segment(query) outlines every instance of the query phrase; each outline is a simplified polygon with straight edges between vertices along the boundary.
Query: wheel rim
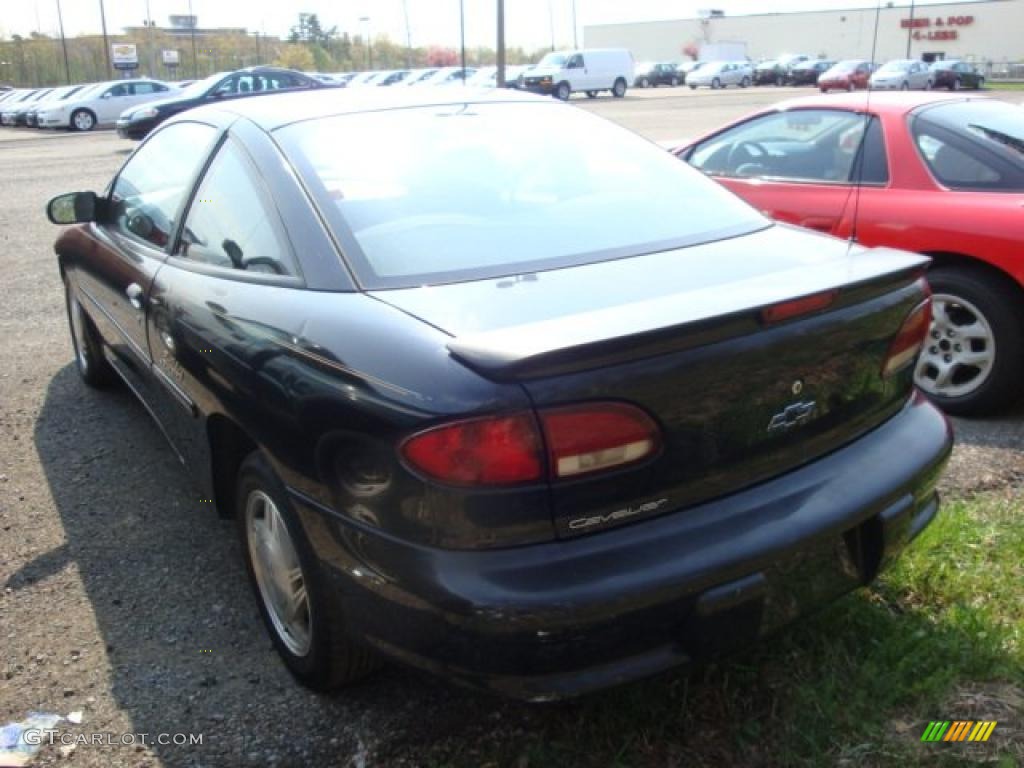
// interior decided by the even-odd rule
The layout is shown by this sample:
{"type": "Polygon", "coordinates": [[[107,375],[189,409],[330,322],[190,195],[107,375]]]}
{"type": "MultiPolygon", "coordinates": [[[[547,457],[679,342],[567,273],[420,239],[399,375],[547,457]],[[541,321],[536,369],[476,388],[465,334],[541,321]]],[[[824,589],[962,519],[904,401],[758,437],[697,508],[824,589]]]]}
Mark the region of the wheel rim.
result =
{"type": "Polygon", "coordinates": [[[305,657],[311,645],[311,614],[306,582],[296,551],[281,514],[273,500],[264,492],[256,490],[250,493],[246,506],[246,527],[248,548],[260,596],[278,636],[292,654],[305,657]]]}
{"type": "Polygon", "coordinates": [[[968,300],[948,294],[936,294],[932,296],[933,321],[915,371],[915,380],[918,386],[927,393],[942,397],[957,397],[969,394],[982,385],[990,376],[996,357],[995,339],[991,326],[981,311],[968,300]]]}
{"type": "Polygon", "coordinates": [[[76,129],[85,130],[90,130],[92,126],[92,118],[88,113],[82,112],[78,112],[74,117],[76,129]]]}
{"type": "Polygon", "coordinates": [[[76,297],[69,293],[69,313],[73,344],[77,363],[83,374],[88,372],[89,364],[88,347],[85,332],[85,323],[84,312],[76,297]]]}

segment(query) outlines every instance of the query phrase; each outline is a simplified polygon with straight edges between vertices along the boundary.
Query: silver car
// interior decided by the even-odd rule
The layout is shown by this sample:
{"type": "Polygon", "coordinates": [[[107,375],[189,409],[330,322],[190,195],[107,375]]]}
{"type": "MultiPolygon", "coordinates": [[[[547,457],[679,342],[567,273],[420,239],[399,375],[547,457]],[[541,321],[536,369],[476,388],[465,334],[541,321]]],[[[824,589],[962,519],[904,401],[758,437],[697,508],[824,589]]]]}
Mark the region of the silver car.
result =
{"type": "Polygon", "coordinates": [[[870,78],[870,88],[877,90],[930,90],[933,82],[932,75],[928,65],[924,61],[904,59],[889,61],[877,70],[870,78]]]}
{"type": "Polygon", "coordinates": [[[753,73],[753,66],[747,61],[722,61],[708,63],[686,76],[686,83],[692,89],[702,86],[718,89],[733,85],[745,88],[751,84],[753,73]]]}

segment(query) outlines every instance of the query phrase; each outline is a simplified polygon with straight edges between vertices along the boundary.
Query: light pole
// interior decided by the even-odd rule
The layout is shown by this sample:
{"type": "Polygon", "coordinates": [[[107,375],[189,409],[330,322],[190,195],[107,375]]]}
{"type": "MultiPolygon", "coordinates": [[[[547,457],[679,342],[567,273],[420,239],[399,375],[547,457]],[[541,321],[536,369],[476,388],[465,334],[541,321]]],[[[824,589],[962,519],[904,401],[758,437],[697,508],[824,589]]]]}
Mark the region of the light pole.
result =
{"type": "Polygon", "coordinates": [[[412,56],[411,33],[408,10],[408,0],[403,0],[403,10],[405,26],[407,47],[406,58],[406,65],[407,69],[412,69],[412,56]]]}
{"type": "Polygon", "coordinates": [[[69,86],[71,83],[68,53],[62,18],[60,0],[56,0],[61,42],[62,46],[66,73],[66,81],[69,86]]]}
{"type": "Polygon", "coordinates": [[[506,86],[505,72],[506,68],[505,34],[504,13],[504,0],[497,0],[497,44],[496,57],[497,73],[496,80],[498,88],[502,88],[506,86]]]}
{"type": "Polygon", "coordinates": [[[553,12],[552,7],[551,0],[548,0],[549,24],[550,33],[551,39],[551,51],[553,52],[555,49],[555,40],[553,18],[553,12]]]}
{"type": "Polygon", "coordinates": [[[193,76],[199,80],[197,54],[195,37],[196,19],[193,13],[192,4],[192,0],[188,0],[188,11],[192,53],[193,55],[193,76]]]}
{"type": "Polygon", "coordinates": [[[576,0],[572,0],[571,6],[572,14],[573,36],[573,41],[574,49],[578,49],[577,25],[576,6],[576,0]]]}
{"type": "Polygon", "coordinates": [[[150,76],[157,77],[157,70],[155,49],[154,36],[154,23],[151,17],[149,0],[145,0],[146,8],[146,25],[148,29],[149,44],[150,76]]]}
{"type": "Polygon", "coordinates": [[[459,0],[460,24],[460,39],[461,61],[461,75],[463,83],[465,85],[466,75],[466,60],[465,37],[464,0],[459,0]]]}
{"type": "Polygon", "coordinates": [[[910,16],[908,26],[906,53],[906,58],[909,59],[911,50],[912,37],[914,29],[914,11],[915,9],[914,0],[911,0],[910,7],[910,16]]]}
{"type": "Polygon", "coordinates": [[[372,48],[369,35],[369,28],[370,16],[364,16],[359,18],[360,22],[364,23],[364,35],[367,52],[367,71],[372,70],[372,48]]]}

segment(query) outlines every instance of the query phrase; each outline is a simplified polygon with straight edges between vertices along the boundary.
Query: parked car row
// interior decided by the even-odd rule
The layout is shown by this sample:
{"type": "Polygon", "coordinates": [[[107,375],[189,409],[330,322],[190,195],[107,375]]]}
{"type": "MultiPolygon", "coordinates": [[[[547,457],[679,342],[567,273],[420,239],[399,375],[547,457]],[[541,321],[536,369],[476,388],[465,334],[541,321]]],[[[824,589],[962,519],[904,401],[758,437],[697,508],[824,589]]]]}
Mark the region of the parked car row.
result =
{"type": "MultiPolygon", "coordinates": [[[[340,87],[438,85],[465,85],[475,87],[494,87],[497,83],[497,66],[486,66],[478,68],[446,66],[426,68],[353,72],[325,73],[311,73],[311,76],[328,85],[340,87]]],[[[506,87],[515,88],[518,76],[529,67],[518,65],[507,65],[505,69],[506,87]]]]}
{"type": "Polygon", "coordinates": [[[155,80],[142,78],[49,88],[15,89],[0,96],[0,123],[9,126],[25,126],[41,128],[61,128],[79,131],[89,131],[98,126],[113,125],[124,110],[171,95],[179,89],[170,84],[155,80]]]}

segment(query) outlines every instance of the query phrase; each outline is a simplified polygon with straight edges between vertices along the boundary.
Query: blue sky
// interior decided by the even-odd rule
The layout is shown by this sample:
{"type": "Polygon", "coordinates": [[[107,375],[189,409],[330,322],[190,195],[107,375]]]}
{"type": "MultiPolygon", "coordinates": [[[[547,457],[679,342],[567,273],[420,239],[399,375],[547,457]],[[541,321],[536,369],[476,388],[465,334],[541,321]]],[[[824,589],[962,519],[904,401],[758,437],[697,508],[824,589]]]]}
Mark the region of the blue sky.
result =
{"type": "MultiPolygon", "coordinates": [[[[405,38],[403,0],[192,0],[192,7],[202,26],[243,26],[253,31],[260,29],[271,35],[285,35],[300,11],[317,12],[324,23],[357,35],[369,28],[371,35],[384,34],[401,43],[405,38]]],[[[875,7],[874,0],[724,0],[575,0],[577,23],[582,34],[582,25],[591,24],[687,17],[696,15],[699,9],[716,8],[732,14],[798,10],[875,7]]],[[[529,49],[548,45],[553,34],[558,47],[572,44],[572,0],[506,0],[507,39],[509,45],[521,45],[529,49]]],[[[406,0],[413,45],[436,44],[458,46],[458,0],[406,0]]],[[[3,0],[5,8],[0,20],[0,30],[6,37],[13,33],[26,34],[36,28],[53,35],[57,30],[56,0],[3,0]]],[[[468,45],[493,44],[496,3],[492,0],[464,0],[468,45]]],[[[61,0],[65,31],[69,34],[100,32],[99,0],[61,0]]],[[[105,0],[108,31],[114,32],[126,25],[140,25],[147,16],[147,0],[105,0]]],[[[188,13],[188,0],[148,0],[150,17],[164,25],[169,14],[188,13]]],[[[917,5],[937,4],[928,0],[917,0],[917,5]]]]}

